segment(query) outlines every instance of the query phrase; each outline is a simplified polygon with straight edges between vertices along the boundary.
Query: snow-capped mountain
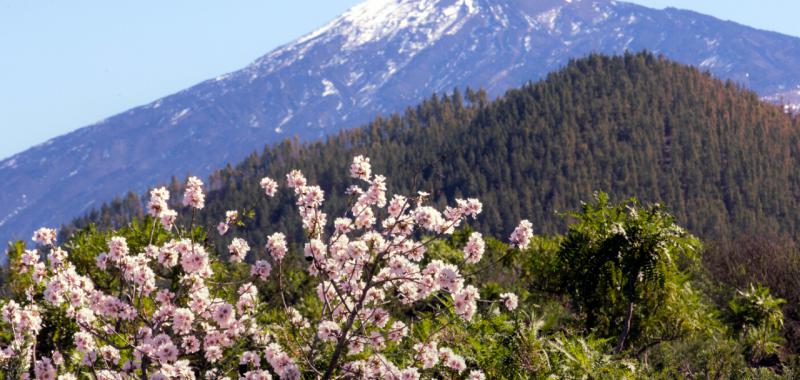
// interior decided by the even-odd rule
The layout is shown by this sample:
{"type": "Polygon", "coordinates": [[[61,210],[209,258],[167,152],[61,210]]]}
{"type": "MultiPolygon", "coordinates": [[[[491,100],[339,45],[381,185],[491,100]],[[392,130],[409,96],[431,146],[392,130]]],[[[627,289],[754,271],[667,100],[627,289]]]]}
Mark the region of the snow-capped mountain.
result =
{"type": "Polygon", "coordinates": [[[5,185],[0,197],[0,239],[28,238],[34,227],[58,225],[128,190],[142,191],[154,184],[167,182],[172,175],[204,175],[226,163],[236,161],[267,144],[296,136],[308,140],[364,123],[379,113],[397,112],[432,94],[468,86],[485,89],[494,97],[509,88],[538,79],[572,59],[593,52],[612,53],[648,49],[678,61],[695,65],[743,84],[774,100],[796,93],[800,82],[800,39],[724,21],[693,12],[674,9],[658,10],[611,0],[367,0],[316,31],[267,54],[241,70],[227,74],[57,138],[0,162],[0,181],[5,185]]]}

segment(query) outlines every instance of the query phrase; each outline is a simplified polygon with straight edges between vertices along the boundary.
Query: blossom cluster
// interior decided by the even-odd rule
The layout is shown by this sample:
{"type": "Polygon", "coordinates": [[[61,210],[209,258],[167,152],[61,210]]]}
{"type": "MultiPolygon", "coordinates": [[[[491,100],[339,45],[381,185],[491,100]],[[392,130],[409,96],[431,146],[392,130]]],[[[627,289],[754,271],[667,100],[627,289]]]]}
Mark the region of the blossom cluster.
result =
{"type": "Polygon", "coordinates": [[[204,208],[205,202],[205,195],[202,188],[203,182],[198,178],[193,176],[188,178],[185,189],[184,194],[183,205],[196,209],[200,209],[204,208]]]}
{"type": "MultiPolygon", "coordinates": [[[[319,306],[311,309],[306,303],[287,304],[283,270],[289,250],[286,235],[276,231],[267,236],[264,250],[269,256],[246,263],[251,246],[244,238],[232,237],[227,247],[229,266],[247,266],[250,278],[229,283],[214,280],[214,262],[220,257],[192,238],[175,235],[171,240],[134,249],[123,236],[112,236],[107,243],[107,252],[96,256],[95,266],[118,281],[109,289],[94,282],[90,273],[79,273],[66,251],[55,245],[55,230],[41,229],[32,237],[48,251],[44,262],[36,250],[25,251],[21,260],[22,270],[31,275],[34,285],[29,292],[41,292],[42,303],[30,299],[26,306],[7,301],[2,308],[2,319],[15,331],[12,344],[0,351],[0,366],[15,360],[28,361],[37,379],[70,379],[67,368],[86,368],[102,379],[145,377],[157,379],[229,378],[226,368],[235,368],[243,379],[298,379],[308,374],[321,378],[419,379],[426,371],[443,371],[473,380],[486,378],[481,370],[436,335],[421,341],[410,334],[414,321],[398,310],[418,304],[446,300],[461,323],[469,324],[479,310],[480,289],[470,283],[459,265],[479,265],[486,249],[482,234],[473,232],[464,247],[462,263],[449,262],[429,256],[428,247],[483,211],[478,199],[458,199],[442,211],[426,204],[427,193],[388,196],[385,176],[373,174],[368,157],[356,156],[350,168],[351,177],[362,182],[347,189],[353,200],[345,215],[335,219],[331,227],[322,208],[326,193],[318,186],[310,185],[300,170],[287,173],[286,186],[293,191],[307,240],[301,247],[309,275],[315,280],[314,295],[319,306]],[[41,308],[63,309],[79,328],[73,337],[74,347],[59,347],[56,351],[27,356],[42,325],[41,308]],[[405,367],[398,366],[384,351],[404,343],[414,348],[405,367]],[[269,297],[280,297],[282,318],[271,320],[264,315],[276,312],[265,305],[269,297]],[[258,289],[272,280],[280,295],[263,295],[258,289]]],[[[177,212],[168,208],[169,192],[163,187],[152,190],[147,212],[170,230],[177,221],[177,212]]],[[[189,177],[182,204],[193,209],[203,209],[205,197],[200,179],[189,177]]],[[[511,243],[524,249],[532,237],[531,224],[524,220],[511,236],[511,243]]],[[[497,300],[483,300],[490,304],[503,304],[508,311],[516,309],[519,299],[512,293],[503,293],[497,300]]],[[[239,217],[238,211],[228,211],[218,229],[223,236],[239,217]]],[[[278,182],[266,177],[259,182],[268,197],[277,194],[278,182]]]]}
{"type": "Polygon", "coordinates": [[[168,201],[170,197],[169,191],[164,186],[150,190],[150,199],[148,203],[148,214],[155,218],[159,218],[165,228],[170,229],[175,222],[178,215],[176,211],[169,208],[168,201]]]}

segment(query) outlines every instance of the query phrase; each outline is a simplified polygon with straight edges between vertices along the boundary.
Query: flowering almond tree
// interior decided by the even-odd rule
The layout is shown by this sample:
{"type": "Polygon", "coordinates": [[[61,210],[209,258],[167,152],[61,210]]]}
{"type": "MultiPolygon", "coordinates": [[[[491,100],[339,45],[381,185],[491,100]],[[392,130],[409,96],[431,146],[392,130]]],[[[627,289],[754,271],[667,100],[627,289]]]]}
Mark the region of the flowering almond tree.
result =
{"type": "MultiPolygon", "coordinates": [[[[367,186],[347,189],[353,200],[347,213],[328,226],[326,214],[320,210],[325,197],[321,187],[310,185],[298,170],[287,174],[287,186],[294,191],[306,236],[303,252],[316,294],[292,301],[286,296],[287,256],[289,252],[285,235],[277,231],[268,236],[266,248],[270,258],[249,265],[248,278],[224,282],[213,276],[219,265],[241,267],[251,247],[242,238],[233,238],[228,247],[228,263],[222,263],[189,233],[177,226],[178,213],[168,207],[169,193],[165,188],[152,189],[147,211],[167,229],[175,231],[172,239],[156,246],[151,230],[149,244],[140,252],[132,252],[125,237],[115,236],[107,240],[107,252],[96,256],[96,269],[116,277],[118,285],[106,290],[94,283],[87,273],[79,273],[66,251],[56,245],[56,231],[42,228],[33,235],[41,250],[27,250],[21,255],[21,270],[32,278],[24,300],[2,302],[2,322],[11,342],[0,351],[0,364],[9,378],[64,379],[90,378],[99,379],[270,379],[331,378],[418,379],[422,377],[484,379],[486,375],[454,345],[449,347],[437,334],[450,324],[469,324],[478,310],[479,289],[465,281],[462,268],[480,263],[485,249],[481,234],[472,232],[457,263],[430,258],[426,251],[430,244],[451,234],[465,219],[477,217],[483,207],[477,199],[457,200],[442,211],[427,205],[425,192],[411,197],[396,195],[387,200],[385,176],[372,175],[369,159],[358,155],[351,164],[350,175],[367,186]],[[74,326],[70,344],[55,347],[49,352],[36,352],[45,310],[61,310],[74,326]],[[426,304],[447,322],[426,335],[415,334],[412,309],[426,304]],[[269,281],[279,290],[273,296],[258,291],[269,281]],[[275,308],[264,302],[270,297],[279,297],[275,308]]],[[[205,197],[200,179],[191,177],[186,187],[182,202],[192,213],[204,207],[205,197]]],[[[526,248],[532,235],[531,224],[523,220],[510,237],[515,247],[526,248]]],[[[517,296],[504,292],[498,299],[486,300],[487,309],[516,309],[517,296]]],[[[240,215],[230,210],[217,228],[219,234],[226,234],[240,215]]],[[[267,196],[275,197],[279,183],[266,177],[260,183],[267,196]]]]}

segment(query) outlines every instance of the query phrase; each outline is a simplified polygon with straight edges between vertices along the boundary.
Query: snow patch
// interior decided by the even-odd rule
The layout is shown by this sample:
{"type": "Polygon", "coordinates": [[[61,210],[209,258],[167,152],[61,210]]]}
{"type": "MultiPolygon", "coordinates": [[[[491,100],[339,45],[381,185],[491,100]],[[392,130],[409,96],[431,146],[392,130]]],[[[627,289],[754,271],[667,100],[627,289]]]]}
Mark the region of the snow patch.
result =
{"type": "Polygon", "coordinates": [[[337,95],[340,93],[339,92],[335,86],[331,81],[327,79],[323,79],[321,82],[324,87],[324,90],[321,96],[326,97],[332,95],[337,95]]]}
{"type": "Polygon", "coordinates": [[[258,128],[260,125],[260,124],[256,115],[251,115],[249,122],[249,125],[254,128],[258,128]]]}
{"type": "Polygon", "coordinates": [[[498,20],[501,24],[502,28],[508,28],[508,27],[510,23],[508,17],[503,10],[503,7],[500,5],[494,5],[490,7],[490,9],[495,19],[498,20]]]}
{"type": "Polygon", "coordinates": [[[360,72],[350,72],[346,84],[349,87],[353,85],[357,80],[363,76],[364,72],[358,71],[360,72]]]}
{"type": "Polygon", "coordinates": [[[540,14],[535,17],[535,21],[540,25],[544,26],[549,32],[554,32],[556,22],[561,10],[561,7],[557,7],[540,14]]]}
{"type": "Polygon", "coordinates": [[[571,22],[571,34],[574,35],[580,33],[581,29],[581,22],[571,22]]]}
{"type": "Polygon", "coordinates": [[[1,163],[0,164],[0,169],[12,168],[13,169],[17,168],[17,163],[16,158],[12,158],[6,160],[1,163]]]}
{"type": "Polygon", "coordinates": [[[712,67],[716,66],[719,61],[719,57],[717,56],[712,56],[710,57],[705,59],[698,65],[701,67],[712,67]]]}
{"type": "Polygon", "coordinates": [[[293,117],[293,110],[289,109],[286,116],[280,121],[278,127],[274,129],[277,133],[281,133],[282,129],[279,127],[281,127],[290,121],[293,117]]]}
{"type": "Polygon", "coordinates": [[[635,38],[633,37],[629,37],[625,43],[623,48],[624,50],[628,50],[631,44],[634,40],[635,38]]]}
{"type": "Polygon", "coordinates": [[[386,64],[387,69],[383,76],[384,79],[387,79],[396,73],[398,69],[398,67],[397,63],[392,60],[388,60],[386,64]]]}
{"type": "Polygon", "coordinates": [[[21,200],[22,204],[18,206],[14,209],[2,219],[0,221],[0,226],[4,225],[16,216],[22,211],[26,209],[29,206],[28,203],[26,194],[21,194],[21,200]]]}
{"type": "Polygon", "coordinates": [[[185,108],[179,112],[175,114],[171,117],[170,122],[171,125],[175,125],[181,120],[187,116],[190,112],[191,108],[185,108]]]}

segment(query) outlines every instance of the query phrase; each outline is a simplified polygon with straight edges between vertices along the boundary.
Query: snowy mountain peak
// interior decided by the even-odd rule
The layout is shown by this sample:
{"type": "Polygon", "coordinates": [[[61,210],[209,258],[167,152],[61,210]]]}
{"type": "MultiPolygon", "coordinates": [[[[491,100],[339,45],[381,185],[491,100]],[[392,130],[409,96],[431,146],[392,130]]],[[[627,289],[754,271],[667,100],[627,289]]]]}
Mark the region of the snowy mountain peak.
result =
{"type": "Polygon", "coordinates": [[[298,40],[295,44],[302,44],[323,35],[328,38],[341,37],[346,38],[341,47],[345,50],[352,50],[372,42],[390,39],[401,32],[420,33],[426,37],[427,42],[433,42],[443,35],[456,33],[464,20],[479,12],[475,0],[422,0],[418,1],[400,0],[368,0],[352,8],[338,18],[325,26],[298,40]]]}

